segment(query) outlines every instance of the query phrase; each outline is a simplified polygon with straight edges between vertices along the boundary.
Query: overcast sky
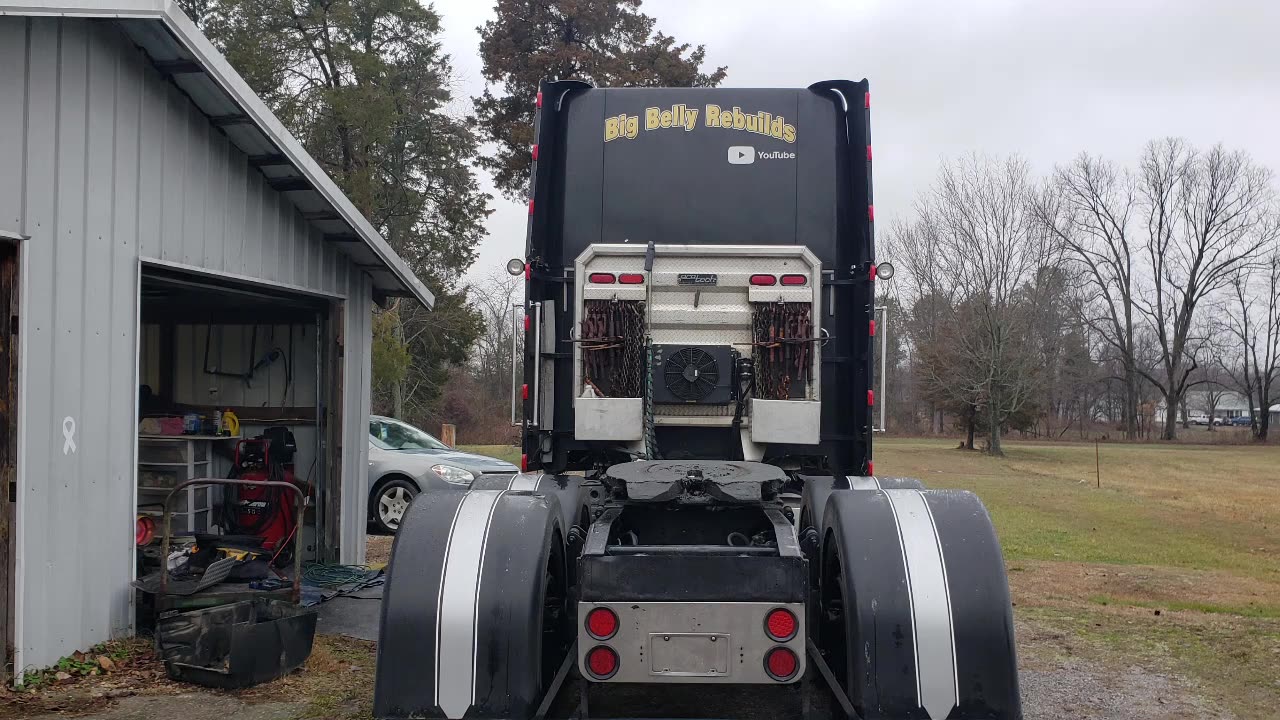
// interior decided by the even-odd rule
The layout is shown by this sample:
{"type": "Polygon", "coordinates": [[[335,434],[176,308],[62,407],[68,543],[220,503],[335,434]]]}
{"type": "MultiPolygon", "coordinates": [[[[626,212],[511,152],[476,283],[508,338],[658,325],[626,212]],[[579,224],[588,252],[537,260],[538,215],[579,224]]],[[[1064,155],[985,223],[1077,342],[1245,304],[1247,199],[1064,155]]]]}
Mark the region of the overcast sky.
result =
{"type": "MultiPolygon", "coordinates": [[[[707,45],[707,67],[728,65],[727,87],[802,87],[823,79],[871,80],[876,213],[879,227],[909,212],[916,193],[931,182],[941,159],[975,151],[999,155],[1019,152],[1041,173],[1085,150],[1130,164],[1148,139],[1176,134],[1202,146],[1220,142],[1250,151],[1257,160],[1280,172],[1280,3],[1273,0],[1084,0],[1050,1],[982,0],[884,0],[645,0],[643,10],[658,19],[658,28],[681,41],[707,45]]],[[[490,0],[435,0],[444,22],[444,41],[465,98],[483,90],[476,28],[494,14],[490,0]]],[[[526,211],[492,191],[494,211],[472,277],[485,276],[523,252],[526,211]]]]}

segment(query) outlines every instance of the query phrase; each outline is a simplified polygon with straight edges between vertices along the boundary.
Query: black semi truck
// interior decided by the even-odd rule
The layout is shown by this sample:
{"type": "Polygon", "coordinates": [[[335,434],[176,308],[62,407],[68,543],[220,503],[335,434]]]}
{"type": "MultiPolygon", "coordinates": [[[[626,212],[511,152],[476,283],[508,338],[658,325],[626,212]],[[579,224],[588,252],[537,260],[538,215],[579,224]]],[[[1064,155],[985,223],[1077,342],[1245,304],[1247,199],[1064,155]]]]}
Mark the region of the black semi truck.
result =
{"type": "Polygon", "coordinates": [[[545,82],[539,92],[526,252],[510,269],[527,277],[522,398],[523,473],[511,478],[483,479],[466,492],[419,495],[401,523],[384,598],[375,698],[378,718],[519,718],[566,717],[962,719],[1021,717],[1010,602],[1001,551],[985,507],[970,493],[927,490],[915,479],[876,477],[872,461],[875,253],[869,89],[865,81],[825,81],[803,89],[599,89],[578,81],[545,82]]]}

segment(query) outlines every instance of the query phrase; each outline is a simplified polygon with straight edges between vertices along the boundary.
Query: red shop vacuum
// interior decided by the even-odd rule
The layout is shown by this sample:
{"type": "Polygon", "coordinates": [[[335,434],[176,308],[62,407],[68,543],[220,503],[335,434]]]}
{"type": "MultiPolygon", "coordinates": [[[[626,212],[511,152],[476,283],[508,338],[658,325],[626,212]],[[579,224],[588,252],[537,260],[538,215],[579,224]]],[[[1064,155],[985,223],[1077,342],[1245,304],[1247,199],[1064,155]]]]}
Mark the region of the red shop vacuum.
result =
{"type": "MultiPolygon", "coordinates": [[[[277,562],[287,559],[290,551],[289,544],[298,526],[296,499],[275,488],[246,486],[228,486],[224,488],[223,523],[227,535],[253,536],[262,539],[261,549],[274,553],[277,562]]],[[[228,477],[252,481],[277,481],[298,484],[294,470],[295,440],[291,431],[283,427],[270,427],[260,437],[237,441],[234,463],[228,477]]]]}

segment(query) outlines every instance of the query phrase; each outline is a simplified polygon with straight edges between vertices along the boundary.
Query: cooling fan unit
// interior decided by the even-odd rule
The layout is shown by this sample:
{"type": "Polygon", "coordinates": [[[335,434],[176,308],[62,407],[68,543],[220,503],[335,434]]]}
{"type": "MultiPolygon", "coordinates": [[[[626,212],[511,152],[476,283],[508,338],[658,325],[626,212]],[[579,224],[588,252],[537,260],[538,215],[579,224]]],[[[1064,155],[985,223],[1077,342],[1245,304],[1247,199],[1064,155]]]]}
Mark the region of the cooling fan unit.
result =
{"type": "Polygon", "coordinates": [[[669,404],[726,404],[732,401],[730,376],[732,365],[732,349],[726,346],[702,347],[657,346],[659,361],[655,370],[654,402],[669,404]]]}

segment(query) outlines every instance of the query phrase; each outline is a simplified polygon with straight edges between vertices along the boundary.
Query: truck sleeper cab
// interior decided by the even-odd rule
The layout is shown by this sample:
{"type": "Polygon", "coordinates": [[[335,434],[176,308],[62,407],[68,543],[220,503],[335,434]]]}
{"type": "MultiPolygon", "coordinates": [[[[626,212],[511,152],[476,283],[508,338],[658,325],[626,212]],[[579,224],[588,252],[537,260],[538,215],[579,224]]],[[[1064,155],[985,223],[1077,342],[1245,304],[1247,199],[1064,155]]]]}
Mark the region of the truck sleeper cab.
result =
{"type": "Polygon", "coordinates": [[[575,80],[540,86],[526,253],[511,266],[526,276],[520,475],[478,479],[467,494],[419,495],[402,520],[385,589],[374,706],[377,718],[860,718],[866,720],[1016,720],[1021,718],[1011,607],[1001,551],[986,510],[972,493],[928,490],[917,480],[876,476],[871,456],[875,276],[868,83],[830,80],[803,89],[595,88],[575,80]]]}

